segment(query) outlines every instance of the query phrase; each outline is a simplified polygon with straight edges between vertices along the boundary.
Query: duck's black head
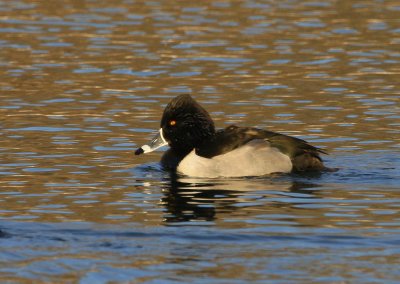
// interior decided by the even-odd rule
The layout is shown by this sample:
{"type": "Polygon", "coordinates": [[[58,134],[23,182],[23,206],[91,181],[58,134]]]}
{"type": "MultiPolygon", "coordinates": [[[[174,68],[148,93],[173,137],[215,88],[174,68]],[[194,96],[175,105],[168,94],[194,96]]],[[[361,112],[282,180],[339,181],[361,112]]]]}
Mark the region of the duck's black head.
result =
{"type": "Polygon", "coordinates": [[[208,112],[193,99],[190,95],[184,94],[176,97],[166,106],[161,121],[162,132],[165,139],[173,150],[179,153],[188,153],[193,149],[200,145],[215,134],[215,129],[214,124],[208,112]]]}

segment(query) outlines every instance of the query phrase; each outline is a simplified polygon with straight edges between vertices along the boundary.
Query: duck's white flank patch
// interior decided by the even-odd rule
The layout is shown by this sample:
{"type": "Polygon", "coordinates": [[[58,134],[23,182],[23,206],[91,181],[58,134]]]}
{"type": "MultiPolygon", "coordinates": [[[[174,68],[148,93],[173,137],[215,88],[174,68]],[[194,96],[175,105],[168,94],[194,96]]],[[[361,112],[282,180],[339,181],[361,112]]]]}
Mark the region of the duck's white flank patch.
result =
{"type": "Polygon", "coordinates": [[[276,148],[270,147],[270,142],[263,140],[253,140],[243,146],[236,149],[225,154],[216,156],[210,159],[197,156],[194,150],[184,158],[178,166],[177,171],[187,176],[212,178],[217,177],[230,177],[253,176],[259,176],[278,172],[287,173],[292,170],[292,164],[290,158],[286,155],[282,153],[276,148]]]}

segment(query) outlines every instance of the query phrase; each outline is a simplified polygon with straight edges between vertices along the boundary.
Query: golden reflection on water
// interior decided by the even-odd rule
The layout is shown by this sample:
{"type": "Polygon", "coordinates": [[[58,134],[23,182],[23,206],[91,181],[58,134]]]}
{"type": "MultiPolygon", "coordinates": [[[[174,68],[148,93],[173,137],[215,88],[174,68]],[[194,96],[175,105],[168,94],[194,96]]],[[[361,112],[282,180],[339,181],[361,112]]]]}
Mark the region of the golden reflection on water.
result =
{"type": "Polygon", "coordinates": [[[229,228],[247,229],[264,227],[278,231],[293,228],[381,229],[398,228],[398,182],[393,181],[400,142],[399,79],[400,54],[399,5],[396,1],[207,1],[193,4],[185,1],[69,1],[45,1],[1,1],[0,32],[0,176],[0,217],[9,220],[47,222],[79,221],[110,224],[138,224],[144,226],[174,225],[183,222],[229,228]],[[303,180],[278,177],[263,180],[203,181],[173,180],[153,164],[161,157],[159,152],[136,158],[132,153],[137,146],[147,142],[157,128],[163,108],[170,99],[180,93],[190,93],[209,110],[219,128],[234,123],[239,125],[266,128],[306,139],[332,153],[327,162],[344,169],[341,173],[303,180]],[[357,177],[361,167],[365,176],[357,177]]]}
{"type": "MultiPolygon", "coordinates": [[[[221,128],[230,123],[262,127],[302,137],[332,152],[378,150],[398,151],[399,143],[399,91],[398,86],[399,60],[396,6],[394,1],[371,4],[344,1],[319,3],[309,2],[293,4],[289,2],[270,3],[210,2],[195,6],[172,2],[156,5],[125,4],[119,1],[108,2],[104,7],[99,3],[66,1],[61,9],[46,2],[40,2],[17,9],[11,4],[5,4],[6,16],[1,18],[2,32],[2,104],[0,110],[2,118],[3,186],[13,190],[31,190],[50,195],[54,187],[62,196],[81,194],[93,199],[94,204],[88,203],[79,209],[96,207],[95,202],[117,202],[109,191],[121,181],[116,176],[126,176],[125,172],[115,174],[113,169],[126,168],[158,159],[159,154],[133,158],[132,149],[146,141],[157,127],[163,107],[176,93],[189,92],[205,105],[221,128]],[[66,184],[62,189],[45,184],[66,184]],[[91,196],[93,191],[106,193],[91,196]],[[77,188],[70,191],[68,184],[77,188]]],[[[33,207],[38,198],[30,198],[29,207],[33,207]]],[[[71,211],[73,203],[66,206],[66,212],[71,211]]]]}

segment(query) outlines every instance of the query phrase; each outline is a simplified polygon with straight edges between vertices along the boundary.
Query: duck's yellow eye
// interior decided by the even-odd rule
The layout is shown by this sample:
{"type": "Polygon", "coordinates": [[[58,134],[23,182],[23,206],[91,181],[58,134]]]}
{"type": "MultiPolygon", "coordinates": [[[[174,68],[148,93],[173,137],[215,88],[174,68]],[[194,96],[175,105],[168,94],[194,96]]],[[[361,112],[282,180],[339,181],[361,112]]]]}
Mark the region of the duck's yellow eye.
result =
{"type": "Polygon", "coordinates": [[[170,126],[172,126],[176,125],[176,121],[175,120],[171,120],[169,123],[170,126]]]}

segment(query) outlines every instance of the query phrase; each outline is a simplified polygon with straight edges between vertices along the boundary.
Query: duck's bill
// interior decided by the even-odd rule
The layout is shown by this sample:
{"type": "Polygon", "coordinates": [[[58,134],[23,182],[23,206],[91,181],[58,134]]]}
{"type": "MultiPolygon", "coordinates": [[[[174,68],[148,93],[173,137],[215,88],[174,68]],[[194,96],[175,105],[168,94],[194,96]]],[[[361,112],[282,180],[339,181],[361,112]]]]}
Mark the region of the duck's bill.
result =
{"type": "Polygon", "coordinates": [[[138,155],[148,153],[153,151],[159,148],[168,144],[163,135],[163,133],[162,128],[161,128],[158,133],[153,139],[150,143],[149,145],[144,145],[136,150],[134,155],[138,155]]]}

